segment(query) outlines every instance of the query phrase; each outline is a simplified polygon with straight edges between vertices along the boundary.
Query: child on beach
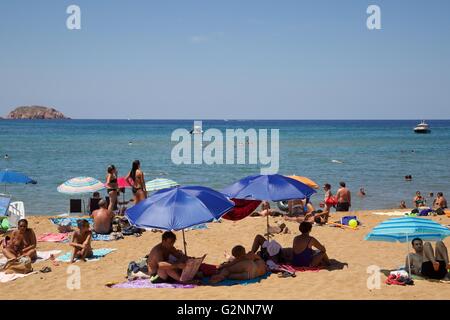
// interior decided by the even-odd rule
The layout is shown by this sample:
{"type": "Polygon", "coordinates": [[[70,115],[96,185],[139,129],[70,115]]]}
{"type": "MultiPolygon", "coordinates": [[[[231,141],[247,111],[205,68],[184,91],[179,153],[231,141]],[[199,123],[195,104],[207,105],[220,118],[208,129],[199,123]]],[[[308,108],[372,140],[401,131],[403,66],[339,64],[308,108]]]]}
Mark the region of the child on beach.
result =
{"type": "Polygon", "coordinates": [[[74,248],[73,254],[71,259],[71,263],[75,262],[76,259],[81,259],[82,261],[86,261],[86,258],[92,257],[93,253],[91,246],[92,233],[90,229],[88,221],[84,219],[78,221],[78,230],[75,231],[72,238],[72,242],[69,245],[74,248]]]}

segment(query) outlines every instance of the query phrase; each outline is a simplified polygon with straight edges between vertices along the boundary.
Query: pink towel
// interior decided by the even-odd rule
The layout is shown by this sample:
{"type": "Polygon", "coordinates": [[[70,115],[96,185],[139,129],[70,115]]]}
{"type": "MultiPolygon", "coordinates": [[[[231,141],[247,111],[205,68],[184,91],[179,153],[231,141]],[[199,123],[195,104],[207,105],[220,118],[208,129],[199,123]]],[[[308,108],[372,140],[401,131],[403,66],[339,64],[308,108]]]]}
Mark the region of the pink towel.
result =
{"type": "Polygon", "coordinates": [[[44,233],[37,238],[37,241],[42,242],[64,242],[64,241],[68,240],[69,233],[44,233]]]}

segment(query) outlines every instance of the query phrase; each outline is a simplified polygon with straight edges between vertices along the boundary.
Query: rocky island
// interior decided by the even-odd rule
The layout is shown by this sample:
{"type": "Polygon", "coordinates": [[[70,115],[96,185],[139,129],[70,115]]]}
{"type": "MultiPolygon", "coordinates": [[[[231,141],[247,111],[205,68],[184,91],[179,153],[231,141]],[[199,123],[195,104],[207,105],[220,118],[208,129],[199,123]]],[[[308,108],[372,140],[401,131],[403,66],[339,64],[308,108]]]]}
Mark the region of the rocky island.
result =
{"type": "Polygon", "coordinates": [[[60,112],[53,108],[46,107],[42,106],[22,106],[15,109],[8,114],[7,119],[70,119],[60,112]]]}

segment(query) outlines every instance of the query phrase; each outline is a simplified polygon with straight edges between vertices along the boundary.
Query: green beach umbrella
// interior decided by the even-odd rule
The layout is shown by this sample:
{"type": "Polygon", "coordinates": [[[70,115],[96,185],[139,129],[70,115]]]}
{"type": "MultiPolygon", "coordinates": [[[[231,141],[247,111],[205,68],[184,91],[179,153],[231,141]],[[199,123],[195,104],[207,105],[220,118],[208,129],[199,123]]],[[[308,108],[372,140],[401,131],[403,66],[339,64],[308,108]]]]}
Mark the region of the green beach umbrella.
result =
{"type": "Polygon", "coordinates": [[[163,178],[156,178],[146,183],[146,190],[150,192],[155,191],[157,191],[163,189],[175,187],[180,185],[178,183],[172,180],[163,178]]]}

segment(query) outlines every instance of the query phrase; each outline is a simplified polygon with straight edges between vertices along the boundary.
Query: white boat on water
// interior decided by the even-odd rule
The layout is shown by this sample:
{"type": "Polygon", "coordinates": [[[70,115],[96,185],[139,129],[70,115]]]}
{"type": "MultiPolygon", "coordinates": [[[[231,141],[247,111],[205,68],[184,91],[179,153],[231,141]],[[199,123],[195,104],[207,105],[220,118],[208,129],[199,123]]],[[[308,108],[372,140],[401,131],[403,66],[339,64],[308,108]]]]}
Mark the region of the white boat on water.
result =
{"type": "Polygon", "coordinates": [[[415,127],[414,130],[415,133],[430,133],[431,131],[428,124],[426,123],[422,119],[422,122],[415,127]]]}

